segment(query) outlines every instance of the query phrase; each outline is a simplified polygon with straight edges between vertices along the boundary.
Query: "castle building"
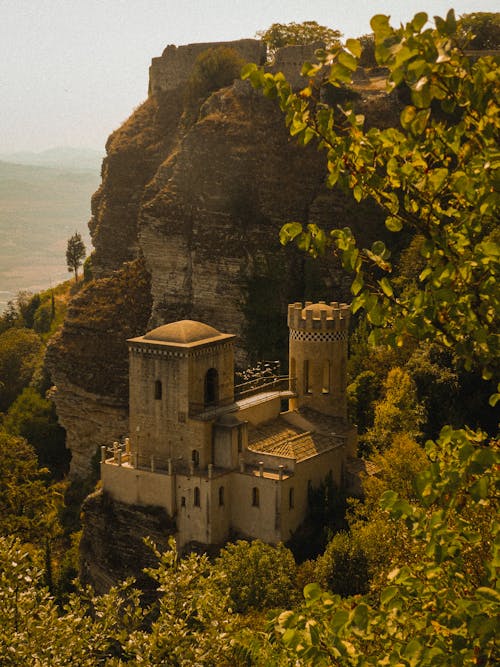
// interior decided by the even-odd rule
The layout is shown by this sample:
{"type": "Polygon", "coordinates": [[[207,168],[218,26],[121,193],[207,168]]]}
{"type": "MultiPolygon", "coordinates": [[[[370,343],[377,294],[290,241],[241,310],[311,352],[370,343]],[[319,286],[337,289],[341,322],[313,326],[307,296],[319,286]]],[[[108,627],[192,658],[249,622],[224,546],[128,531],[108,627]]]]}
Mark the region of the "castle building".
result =
{"type": "Polygon", "coordinates": [[[316,487],[330,474],[339,487],[343,484],[347,468],[356,456],[356,429],[347,422],[346,378],[349,308],[346,304],[305,302],[288,305],[290,370],[287,377],[269,376],[234,387],[234,336],[220,332],[204,323],[186,320],[167,324],[128,341],[130,364],[130,433],[123,443],[114,443],[113,449],[102,448],[101,471],[103,491],[116,500],[131,505],[163,507],[176,523],[179,548],[192,543],[218,546],[233,537],[257,538],[270,543],[286,541],[307,517],[309,489],[316,487]]]}

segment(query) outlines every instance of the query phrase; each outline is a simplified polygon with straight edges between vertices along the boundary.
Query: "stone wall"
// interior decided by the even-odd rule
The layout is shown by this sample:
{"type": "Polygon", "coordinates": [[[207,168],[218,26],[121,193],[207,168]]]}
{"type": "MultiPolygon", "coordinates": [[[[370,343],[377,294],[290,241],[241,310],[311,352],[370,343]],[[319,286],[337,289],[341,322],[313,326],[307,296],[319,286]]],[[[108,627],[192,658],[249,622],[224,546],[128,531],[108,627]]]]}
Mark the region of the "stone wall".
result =
{"type": "MultiPolygon", "coordinates": [[[[186,82],[196,59],[201,53],[211,48],[225,47],[235,49],[245,61],[264,65],[266,60],[266,47],[263,41],[252,39],[243,39],[235,41],[207,43],[197,43],[179,46],[171,45],[167,46],[160,57],[153,58],[149,73],[149,95],[156,95],[162,92],[173,91],[186,82]]],[[[308,45],[294,45],[283,47],[277,50],[273,60],[267,67],[271,73],[283,72],[294,88],[307,85],[307,80],[300,75],[302,64],[307,61],[315,61],[314,52],[325,45],[320,42],[308,45]]]]}
{"type": "Polygon", "coordinates": [[[234,41],[209,43],[196,43],[179,46],[171,45],[167,46],[160,57],[153,58],[149,73],[149,95],[172,90],[186,82],[196,59],[201,53],[211,48],[225,47],[233,49],[247,62],[263,63],[266,55],[265,45],[262,41],[253,39],[243,39],[234,41]]]}

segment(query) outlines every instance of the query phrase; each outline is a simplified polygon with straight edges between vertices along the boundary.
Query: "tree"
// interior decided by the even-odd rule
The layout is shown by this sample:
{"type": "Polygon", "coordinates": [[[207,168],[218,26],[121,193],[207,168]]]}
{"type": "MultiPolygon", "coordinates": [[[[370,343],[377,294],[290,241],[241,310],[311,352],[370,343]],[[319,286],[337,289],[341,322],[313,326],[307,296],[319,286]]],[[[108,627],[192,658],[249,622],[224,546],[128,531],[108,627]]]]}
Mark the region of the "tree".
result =
{"type": "Polygon", "coordinates": [[[65,447],[65,433],[58,423],[54,405],[51,401],[42,397],[35,389],[28,387],[19,395],[9,408],[2,425],[9,434],[25,438],[35,449],[40,466],[47,466],[53,474],[61,476],[67,471],[69,452],[65,447]]]}
{"type": "Polygon", "coordinates": [[[253,608],[260,610],[268,608],[274,608],[289,604],[295,599],[297,592],[294,584],[295,580],[296,567],[292,552],[280,544],[275,547],[266,544],[258,540],[250,542],[240,540],[235,543],[227,545],[221,552],[214,569],[222,575],[224,583],[228,586],[232,607],[239,613],[244,613],[253,608]]]}
{"type": "Polygon", "coordinates": [[[81,265],[86,255],[86,248],[79,233],[77,232],[68,239],[66,253],[66,258],[68,271],[75,273],[75,281],[78,281],[78,269],[81,265]]]}
{"type": "Polygon", "coordinates": [[[464,48],[476,50],[494,50],[500,48],[500,13],[484,12],[473,13],[461,15],[458,21],[458,27],[464,48]]]}
{"type": "Polygon", "coordinates": [[[19,328],[10,328],[0,334],[0,411],[5,411],[18,395],[31,381],[38,365],[43,347],[41,340],[35,332],[29,329],[19,328]]]}
{"type": "Polygon", "coordinates": [[[382,400],[376,402],[374,406],[374,422],[365,439],[377,448],[383,449],[389,447],[395,435],[401,433],[406,433],[414,438],[420,435],[420,428],[425,421],[423,406],[417,400],[416,387],[409,374],[403,369],[396,367],[390,370],[384,383],[385,395],[382,400]]]}
{"type": "Polygon", "coordinates": [[[14,535],[24,542],[33,542],[41,544],[58,531],[57,512],[60,498],[56,491],[46,486],[47,469],[39,469],[36,455],[32,447],[22,438],[12,436],[0,429],[0,536],[14,535]]]}
{"type": "Polygon", "coordinates": [[[209,48],[200,54],[196,59],[185,87],[185,108],[192,115],[199,110],[202,102],[213,92],[230,85],[238,78],[245,61],[241,57],[234,49],[226,47],[209,48]]]}
{"type": "Polygon", "coordinates": [[[388,17],[380,15],[372,19],[377,63],[389,69],[388,90],[406,85],[411,101],[401,112],[399,127],[365,129],[363,116],[355,113],[353,105],[331,108],[321,101],[321,87],[328,84],[340,87],[351,82],[362,48],[357,40],[347,40],[346,46],[318,52],[319,63],[304,66],[302,73],[315,83],[294,94],[281,73],[274,76],[250,64],[243,73],[268,96],[278,99],[291,134],[303,145],[315,140],[327,156],[327,186],[341,185],[358,201],[373,200],[386,215],[386,227],[394,234],[420,234],[423,238],[420,252],[425,266],[411,290],[400,290],[392,278],[391,252],[382,241],[376,241],[371,248],[359,248],[350,229],[336,229],[329,235],[316,226],[290,222],[280,231],[283,244],[292,241],[314,256],[330,248],[346,269],[354,274],[352,310],[365,309],[372,327],[371,341],[384,341],[396,347],[424,339],[454,350],[467,367],[481,366],[484,377],[492,377],[498,366],[498,314],[500,303],[498,280],[500,252],[495,229],[498,218],[498,139],[500,123],[498,111],[498,63],[490,56],[471,61],[456,44],[456,23],[453,11],[444,19],[436,17],[436,28],[425,28],[428,16],[423,12],[397,30],[390,27],[388,17]],[[329,73],[321,79],[324,66],[329,65],[329,73]]]}
{"type": "Polygon", "coordinates": [[[259,31],[255,34],[266,43],[270,54],[274,54],[278,48],[290,45],[305,45],[317,42],[321,42],[328,48],[339,45],[342,34],[340,31],[320,25],[315,21],[306,21],[301,23],[292,22],[287,24],[273,23],[267,30],[259,31]]]}

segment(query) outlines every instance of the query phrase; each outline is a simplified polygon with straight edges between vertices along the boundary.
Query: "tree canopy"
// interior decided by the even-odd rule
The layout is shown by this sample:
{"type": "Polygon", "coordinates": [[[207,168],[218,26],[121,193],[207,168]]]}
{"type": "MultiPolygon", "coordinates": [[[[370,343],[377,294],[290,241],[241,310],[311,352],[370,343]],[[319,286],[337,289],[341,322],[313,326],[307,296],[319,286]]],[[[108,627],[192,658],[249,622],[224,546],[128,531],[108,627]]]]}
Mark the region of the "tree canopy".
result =
{"type": "Polygon", "coordinates": [[[462,15],[461,15],[458,21],[459,34],[462,36],[463,47],[476,50],[491,50],[500,49],[500,13],[484,12],[476,12],[462,15]]]}
{"type": "Polygon", "coordinates": [[[319,24],[315,21],[305,21],[301,23],[292,22],[287,24],[275,23],[265,30],[259,31],[255,34],[267,44],[268,50],[272,55],[279,48],[290,45],[305,45],[317,42],[322,42],[327,48],[340,44],[341,32],[337,30],[319,24]]]}

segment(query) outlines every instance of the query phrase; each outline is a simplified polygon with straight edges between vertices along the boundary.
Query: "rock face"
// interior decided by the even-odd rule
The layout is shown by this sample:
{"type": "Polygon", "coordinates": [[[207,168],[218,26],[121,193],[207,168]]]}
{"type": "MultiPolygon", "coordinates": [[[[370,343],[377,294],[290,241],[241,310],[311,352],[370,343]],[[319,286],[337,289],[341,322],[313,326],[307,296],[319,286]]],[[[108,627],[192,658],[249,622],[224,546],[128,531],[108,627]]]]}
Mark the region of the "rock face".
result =
{"type": "MultiPolygon", "coordinates": [[[[312,147],[300,148],[290,139],[279,109],[241,80],[212,94],[201,106],[196,120],[183,114],[183,87],[189,75],[189,63],[173,73],[168,71],[169,49],[154,63],[150,96],[107,142],[101,186],[93,198],[90,228],[95,251],[92,256],[93,280],[74,298],[61,334],[49,349],[48,364],[57,390],[55,397],[57,410],[72,452],[71,475],[89,476],[95,448],[127,433],[127,361],[125,340],[161,324],[181,318],[202,320],[222,331],[239,335],[236,360],[241,366],[258,358],[286,360],[286,309],[288,302],[306,299],[349,300],[348,281],[333,260],[313,262],[292,248],[282,248],[277,237],[281,225],[292,220],[332,227],[349,225],[368,242],[380,236],[381,219],[375,210],[354,205],[346,195],[324,189],[324,157],[312,147]]],[[[255,49],[253,42],[244,48],[255,49]]]]}
{"type": "Polygon", "coordinates": [[[99,491],[87,497],[82,508],[84,513],[84,530],[80,548],[81,559],[80,566],[80,578],[83,584],[91,584],[97,594],[105,593],[110,587],[131,576],[136,577],[138,586],[144,591],[152,592],[155,588],[154,581],[142,572],[144,568],[155,567],[156,559],[151,548],[145,544],[144,538],[149,537],[157,547],[164,551],[167,546],[169,535],[174,533],[175,527],[164,511],[159,508],[136,507],[116,502],[108,496],[99,491]]]}

